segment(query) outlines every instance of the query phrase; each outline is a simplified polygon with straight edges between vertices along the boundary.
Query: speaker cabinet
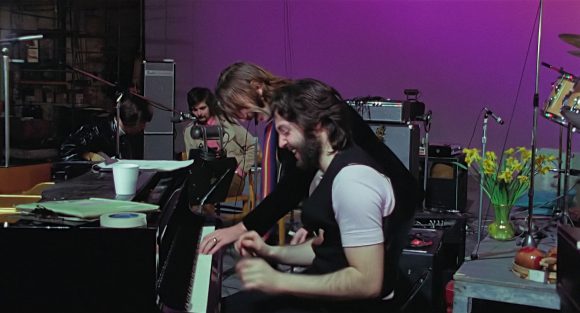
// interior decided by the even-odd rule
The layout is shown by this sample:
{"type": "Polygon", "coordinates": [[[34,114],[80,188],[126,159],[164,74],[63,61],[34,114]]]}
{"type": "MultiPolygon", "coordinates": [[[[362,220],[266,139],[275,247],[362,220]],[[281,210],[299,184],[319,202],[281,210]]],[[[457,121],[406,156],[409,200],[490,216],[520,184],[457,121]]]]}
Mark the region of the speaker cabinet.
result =
{"type": "Polygon", "coordinates": [[[410,233],[408,246],[404,249],[399,264],[399,283],[398,287],[395,291],[395,300],[401,306],[403,312],[442,312],[443,288],[440,288],[441,282],[441,270],[439,253],[440,251],[443,233],[441,230],[431,229],[421,229],[413,228],[410,233]],[[429,246],[418,247],[411,244],[413,239],[418,239],[423,242],[431,242],[429,246]]]}
{"type": "Polygon", "coordinates": [[[415,178],[418,178],[419,168],[419,149],[420,137],[419,126],[412,124],[395,124],[373,123],[368,123],[368,124],[382,142],[387,145],[409,170],[415,178]]]}
{"type": "Polygon", "coordinates": [[[144,61],[144,96],[149,99],[165,106],[170,110],[163,110],[153,106],[153,117],[151,122],[147,124],[144,133],[144,159],[153,160],[174,160],[174,126],[171,120],[173,116],[175,87],[175,62],[154,62],[144,61]]]}
{"type": "MultiPolygon", "coordinates": [[[[463,154],[455,156],[447,157],[429,157],[427,162],[428,174],[426,193],[426,207],[429,209],[435,209],[439,211],[456,212],[465,212],[467,199],[467,171],[457,165],[462,164],[466,166],[463,154]]],[[[419,158],[419,169],[420,181],[423,182],[424,168],[424,155],[419,158]]]]}

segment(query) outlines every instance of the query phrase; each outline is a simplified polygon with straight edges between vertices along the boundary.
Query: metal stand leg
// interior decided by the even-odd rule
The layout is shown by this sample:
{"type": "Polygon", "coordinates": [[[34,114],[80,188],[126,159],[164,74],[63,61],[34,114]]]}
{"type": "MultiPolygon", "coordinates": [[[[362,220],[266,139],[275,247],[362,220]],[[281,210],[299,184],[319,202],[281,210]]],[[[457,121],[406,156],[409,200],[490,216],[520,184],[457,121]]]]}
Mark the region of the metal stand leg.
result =
{"type": "Polygon", "coordinates": [[[572,128],[569,123],[567,128],[566,145],[565,168],[564,174],[563,191],[562,199],[563,203],[562,210],[557,218],[562,224],[573,224],[573,223],[569,215],[569,203],[567,198],[569,186],[570,167],[571,153],[571,142],[572,128]]]}
{"type": "Polygon", "coordinates": [[[555,206],[556,206],[553,211],[556,212],[560,211],[563,206],[561,197],[562,193],[561,188],[562,190],[561,176],[562,178],[561,172],[562,174],[562,153],[563,127],[560,127],[559,134],[559,139],[558,160],[557,185],[557,200],[555,206]]]}

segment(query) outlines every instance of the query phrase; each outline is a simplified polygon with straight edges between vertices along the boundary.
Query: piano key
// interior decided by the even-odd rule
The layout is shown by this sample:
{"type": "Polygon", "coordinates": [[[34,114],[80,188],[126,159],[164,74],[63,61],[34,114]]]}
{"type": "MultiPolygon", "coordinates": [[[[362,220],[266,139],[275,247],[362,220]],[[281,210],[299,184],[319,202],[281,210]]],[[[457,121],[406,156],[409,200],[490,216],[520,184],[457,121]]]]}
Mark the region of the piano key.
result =
{"type": "MultiPolygon", "coordinates": [[[[212,271],[212,255],[198,254],[195,268],[195,272],[193,276],[192,291],[188,303],[189,303],[188,312],[193,312],[197,313],[202,312],[206,312],[208,308],[208,300],[209,294],[210,278],[212,271]]],[[[215,226],[205,226],[202,228],[201,235],[199,238],[199,243],[207,235],[215,230],[215,226]]]]}

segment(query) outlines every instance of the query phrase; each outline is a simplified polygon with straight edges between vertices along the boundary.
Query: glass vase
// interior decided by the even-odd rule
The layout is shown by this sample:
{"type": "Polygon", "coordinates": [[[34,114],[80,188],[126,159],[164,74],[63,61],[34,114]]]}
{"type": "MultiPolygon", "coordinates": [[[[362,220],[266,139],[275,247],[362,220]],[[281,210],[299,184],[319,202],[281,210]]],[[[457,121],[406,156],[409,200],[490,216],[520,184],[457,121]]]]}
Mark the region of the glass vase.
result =
{"type": "Polygon", "coordinates": [[[510,221],[509,217],[511,209],[514,205],[506,204],[495,204],[491,203],[494,209],[495,216],[493,221],[488,227],[488,233],[490,237],[496,240],[510,240],[514,239],[515,233],[513,225],[510,221]]]}

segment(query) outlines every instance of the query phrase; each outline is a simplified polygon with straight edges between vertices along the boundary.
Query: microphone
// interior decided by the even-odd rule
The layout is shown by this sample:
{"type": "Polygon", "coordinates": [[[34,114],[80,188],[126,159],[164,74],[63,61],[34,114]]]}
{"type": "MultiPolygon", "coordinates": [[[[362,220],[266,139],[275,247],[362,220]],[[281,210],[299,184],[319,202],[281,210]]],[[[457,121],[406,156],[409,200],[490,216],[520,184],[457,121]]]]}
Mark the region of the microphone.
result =
{"type": "Polygon", "coordinates": [[[543,62],[540,64],[565,76],[568,76],[564,78],[574,80],[576,79],[575,75],[565,71],[564,70],[562,67],[558,68],[549,64],[545,62],[543,62]]]}
{"type": "Polygon", "coordinates": [[[498,124],[503,125],[504,123],[504,122],[501,117],[498,116],[489,109],[486,107],[484,107],[485,114],[485,118],[488,118],[486,117],[491,116],[498,124]]]}
{"type": "Polygon", "coordinates": [[[205,134],[205,138],[208,139],[220,139],[223,133],[223,129],[220,125],[210,126],[196,125],[191,128],[191,133],[190,131],[191,136],[193,139],[197,139],[204,138],[204,132],[205,134]]]}
{"type": "Polygon", "coordinates": [[[430,109],[428,112],[422,115],[417,116],[413,119],[420,121],[424,121],[427,122],[431,120],[432,116],[432,112],[430,109]]]}
{"type": "Polygon", "coordinates": [[[182,122],[186,120],[191,120],[195,122],[197,121],[197,118],[193,115],[189,113],[187,113],[179,112],[177,116],[175,116],[170,119],[171,123],[178,123],[182,122]]]}

